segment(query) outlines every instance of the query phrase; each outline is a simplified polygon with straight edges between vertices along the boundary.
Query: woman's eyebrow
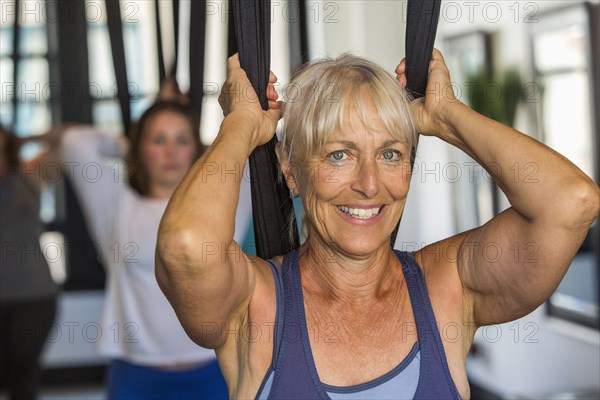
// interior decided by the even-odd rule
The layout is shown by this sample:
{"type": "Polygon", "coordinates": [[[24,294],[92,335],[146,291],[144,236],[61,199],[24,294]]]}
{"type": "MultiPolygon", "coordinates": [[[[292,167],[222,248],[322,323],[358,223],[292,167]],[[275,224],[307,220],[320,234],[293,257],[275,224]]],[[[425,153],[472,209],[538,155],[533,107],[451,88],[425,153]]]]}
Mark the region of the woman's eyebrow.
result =
{"type": "Polygon", "coordinates": [[[380,147],[389,147],[398,144],[404,144],[398,140],[388,140],[384,142],[380,147]]]}
{"type": "MultiPolygon", "coordinates": [[[[342,145],[348,148],[354,149],[358,149],[358,145],[355,142],[351,141],[339,140],[334,141],[325,143],[325,145],[342,145]]],[[[401,144],[405,144],[399,140],[391,139],[387,140],[380,145],[379,148],[389,147],[394,145],[401,144]]]]}
{"type": "Polygon", "coordinates": [[[358,147],[358,146],[355,142],[349,141],[337,140],[339,141],[334,141],[325,143],[325,145],[338,145],[340,144],[348,148],[357,149],[358,147]]]}

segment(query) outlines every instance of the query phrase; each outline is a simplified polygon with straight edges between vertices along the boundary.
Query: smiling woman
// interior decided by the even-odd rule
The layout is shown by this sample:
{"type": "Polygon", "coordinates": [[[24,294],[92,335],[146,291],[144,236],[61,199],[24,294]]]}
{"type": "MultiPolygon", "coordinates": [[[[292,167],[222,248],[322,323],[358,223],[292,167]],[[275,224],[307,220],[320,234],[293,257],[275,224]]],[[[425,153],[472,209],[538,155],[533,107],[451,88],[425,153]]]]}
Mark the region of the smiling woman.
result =
{"type": "Polygon", "coordinates": [[[389,239],[403,209],[410,182],[410,146],[394,138],[379,119],[377,108],[364,88],[365,104],[360,115],[356,106],[348,107],[341,117],[342,121],[326,142],[309,157],[310,170],[294,157],[283,156],[282,169],[291,190],[302,194],[309,237],[319,242],[319,246],[334,245],[339,250],[358,255],[371,253],[389,239]],[[309,174],[294,174],[299,170],[309,171],[309,174]],[[320,178],[326,175],[322,171],[330,171],[327,180],[320,178]],[[369,127],[365,126],[362,116],[369,122],[369,127]],[[297,168],[289,168],[292,162],[297,168]],[[357,238],[361,239],[358,247],[357,238]]]}
{"type": "MultiPolygon", "coordinates": [[[[338,201],[337,206],[349,216],[348,210],[355,210],[356,217],[362,219],[361,226],[369,225],[365,218],[366,210],[377,209],[376,215],[385,209],[386,203],[376,204],[371,201],[363,201],[355,204],[343,202],[336,194],[327,192],[343,190],[344,184],[354,183],[357,189],[367,191],[366,198],[372,197],[368,192],[380,189],[376,185],[389,183],[386,202],[391,205],[393,194],[400,196],[398,184],[405,186],[404,197],[410,181],[410,163],[416,149],[416,135],[409,111],[409,101],[406,93],[389,74],[370,61],[347,54],[334,60],[326,59],[314,63],[304,69],[294,78],[292,97],[286,104],[284,117],[285,125],[279,155],[283,172],[291,192],[307,192],[322,189],[320,195],[303,196],[303,202],[316,200],[321,196],[331,197],[327,201],[338,201]],[[369,174],[380,169],[385,180],[381,181],[369,174]],[[401,179],[397,180],[397,174],[407,174],[401,179]],[[371,169],[370,162],[375,162],[377,166],[371,169]],[[357,174],[362,174],[363,179],[357,180],[357,174]]],[[[388,223],[394,218],[399,218],[401,210],[393,207],[385,211],[388,223]]],[[[303,226],[316,226],[316,221],[305,221],[312,216],[305,213],[303,226]]],[[[331,226],[334,231],[339,227],[331,226]]]]}
{"type": "Polygon", "coordinates": [[[292,196],[298,194],[302,199],[308,236],[301,248],[267,261],[244,253],[233,239],[236,206],[239,200],[241,174],[230,177],[256,147],[270,140],[283,110],[273,86],[277,79],[272,73],[266,90],[270,108],[264,112],[253,96],[243,95],[251,86],[236,54],[228,60],[228,75],[220,99],[226,117],[213,144],[182,181],[170,201],[158,231],[156,276],[188,335],[200,345],[215,349],[232,398],[347,399],[470,398],[465,361],[477,327],[517,319],[543,303],[557,286],[599,211],[598,188],[587,176],[565,158],[530,137],[472,111],[453,97],[448,69],[440,52],[434,49],[425,99],[410,103],[406,91],[405,60],[396,67],[396,80],[376,64],[350,54],[309,64],[292,82],[296,96],[285,105],[283,142],[277,149],[281,167],[292,196]],[[405,207],[417,132],[436,137],[461,149],[484,166],[494,165],[490,172],[513,206],[482,226],[435,243],[412,254],[391,249],[389,240],[405,207]],[[534,242],[539,250],[534,262],[509,256],[492,260],[483,251],[489,244],[508,249],[534,242]],[[539,166],[538,183],[516,182],[506,172],[516,163],[534,162],[539,166]],[[256,327],[269,327],[269,334],[257,334],[256,327]],[[228,175],[213,173],[216,165],[228,175]]]}

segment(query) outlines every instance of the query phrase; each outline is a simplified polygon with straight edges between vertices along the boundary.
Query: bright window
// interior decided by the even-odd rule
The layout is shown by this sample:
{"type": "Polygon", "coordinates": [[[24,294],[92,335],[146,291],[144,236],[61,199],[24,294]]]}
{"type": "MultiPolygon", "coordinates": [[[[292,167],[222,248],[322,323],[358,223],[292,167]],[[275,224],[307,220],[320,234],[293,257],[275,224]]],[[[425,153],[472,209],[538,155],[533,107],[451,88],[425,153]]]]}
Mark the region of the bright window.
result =
{"type": "MultiPolygon", "coordinates": [[[[533,40],[534,62],[536,70],[536,82],[540,83],[541,100],[539,104],[539,121],[544,142],[568,158],[590,176],[594,178],[594,158],[598,156],[595,152],[593,138],[592,89],[591,55],[589,51],[591,39],[588,24],[588,16],[585,8],[578,6],[547,17],[547,25],[533,27],[533,40]]],[[[549,301],[549,313],[588,325],[599,327],[599,261],[598,248],[592,244],[593,231],[599,229],[596,223],[573,261],[567,274],[549,301]]]]}

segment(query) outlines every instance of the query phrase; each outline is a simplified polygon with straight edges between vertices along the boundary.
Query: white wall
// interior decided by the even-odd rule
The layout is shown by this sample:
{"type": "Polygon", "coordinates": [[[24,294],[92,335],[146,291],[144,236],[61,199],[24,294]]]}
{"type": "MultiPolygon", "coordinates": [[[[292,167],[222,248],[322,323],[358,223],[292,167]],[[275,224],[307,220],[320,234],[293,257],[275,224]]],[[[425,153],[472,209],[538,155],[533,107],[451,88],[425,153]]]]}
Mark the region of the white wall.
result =
{"type": "MultiPolygon", "coordinates": [[[[597,331],[547,317],[543,306],[529,315],[512,323],[481,329],[476,338],[479,349],[478,356],[469,360],[468,368],[472,380],[500,395],[510,397],[518,395],[539,398],[548,393],[562,390],[600,388],[600,336],[597,331]]],[[[404,40],[406,1],[357,1],[310,2],[313,18],[319,6],[320,19],[315,18],[310,33],[312,56],[333,55],[348,51],[367,56],[392,71],[404,54],[404,40]],[[328,16],[328,22],[323,21],[325,12],[328,16]]],[[[444,38],[480,30],[494,33],[493,56],[499,67],[517,66],[525,80],[532,80],[532,71],[529,38],[530,23],[543,23],[543,11],[575,4],[581,1],[538,1],[532,2],[500,1],[443,1],[436,46],[443,51],[444,38]]],[[[419,248],[455,233],[454,205],[451,183],[444,181],[443,166],[451,160],[449,146],[436,139],[421,137],[417,162],[425,167],[414,174],[410,193],[396,246],[407,249],[419,248]]],[[[537,137],[537,131],[530,114],[532,110],[521,108],[516,123],[518,129],[537,137]]]]}

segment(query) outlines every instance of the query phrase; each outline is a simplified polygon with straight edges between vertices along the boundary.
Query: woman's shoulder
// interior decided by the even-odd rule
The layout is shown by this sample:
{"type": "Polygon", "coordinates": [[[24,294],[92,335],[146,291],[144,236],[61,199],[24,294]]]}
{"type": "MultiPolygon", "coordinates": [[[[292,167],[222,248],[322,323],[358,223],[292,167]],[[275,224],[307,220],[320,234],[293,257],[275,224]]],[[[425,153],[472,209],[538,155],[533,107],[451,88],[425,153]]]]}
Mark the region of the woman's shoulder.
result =
{"type": "Polygon", "coordinates": [[[264,259],[260,257],[252,255],[244,254],[252,265],[258,279],[269,281],[273,280],[274,272],[276,275],[278,271],[281,271],[283,264],[283,256],[275,256],[269,259],[264,259]]]}
{"type": "Polygon", "coordinates": [[[464,298],[465,294],[459,269],[459,259],[463,257],[461,250],[465,237],[464,233],[440,241],[427,246],[414,253],[414,259],[421,270],[424,278],[425,284],[436,315],[456,315],[456,311],[461,311],[465,306],[464,298]],[[456,306],[456,309],[448,309],[453,307],[452,305],[456,306]]]}
{"type": "Polygon", "coordinates": [[[252,263],[256,279],[252,298],[259,303],[263,301],[274,304],[275,296],[277,289],[281,284],[283,263],[284,255],[275,256],[267,260],[257,256],[247,255],[248,259],[252,263]]]}
{"type": "Polygon", "coordinates": [[[433,273],[445,268],[456,269],[457,267],[462,247],[468,232],[464,232],[430,244],[413,253],[413,257],[424,273],[433,273]]]}
{"type": "Polygon", "coordinates": [[[439,296],[443,303],[445,296],[450,296],[458,301],[464,293],[458,266],[458,261],[461,256],[461,246],[464,240],[464,235],[460,234],[434,243],[424,247],[413,254],[416,263],[421,271],[431,299],[432,299],[434,304],[439,296]]]}

